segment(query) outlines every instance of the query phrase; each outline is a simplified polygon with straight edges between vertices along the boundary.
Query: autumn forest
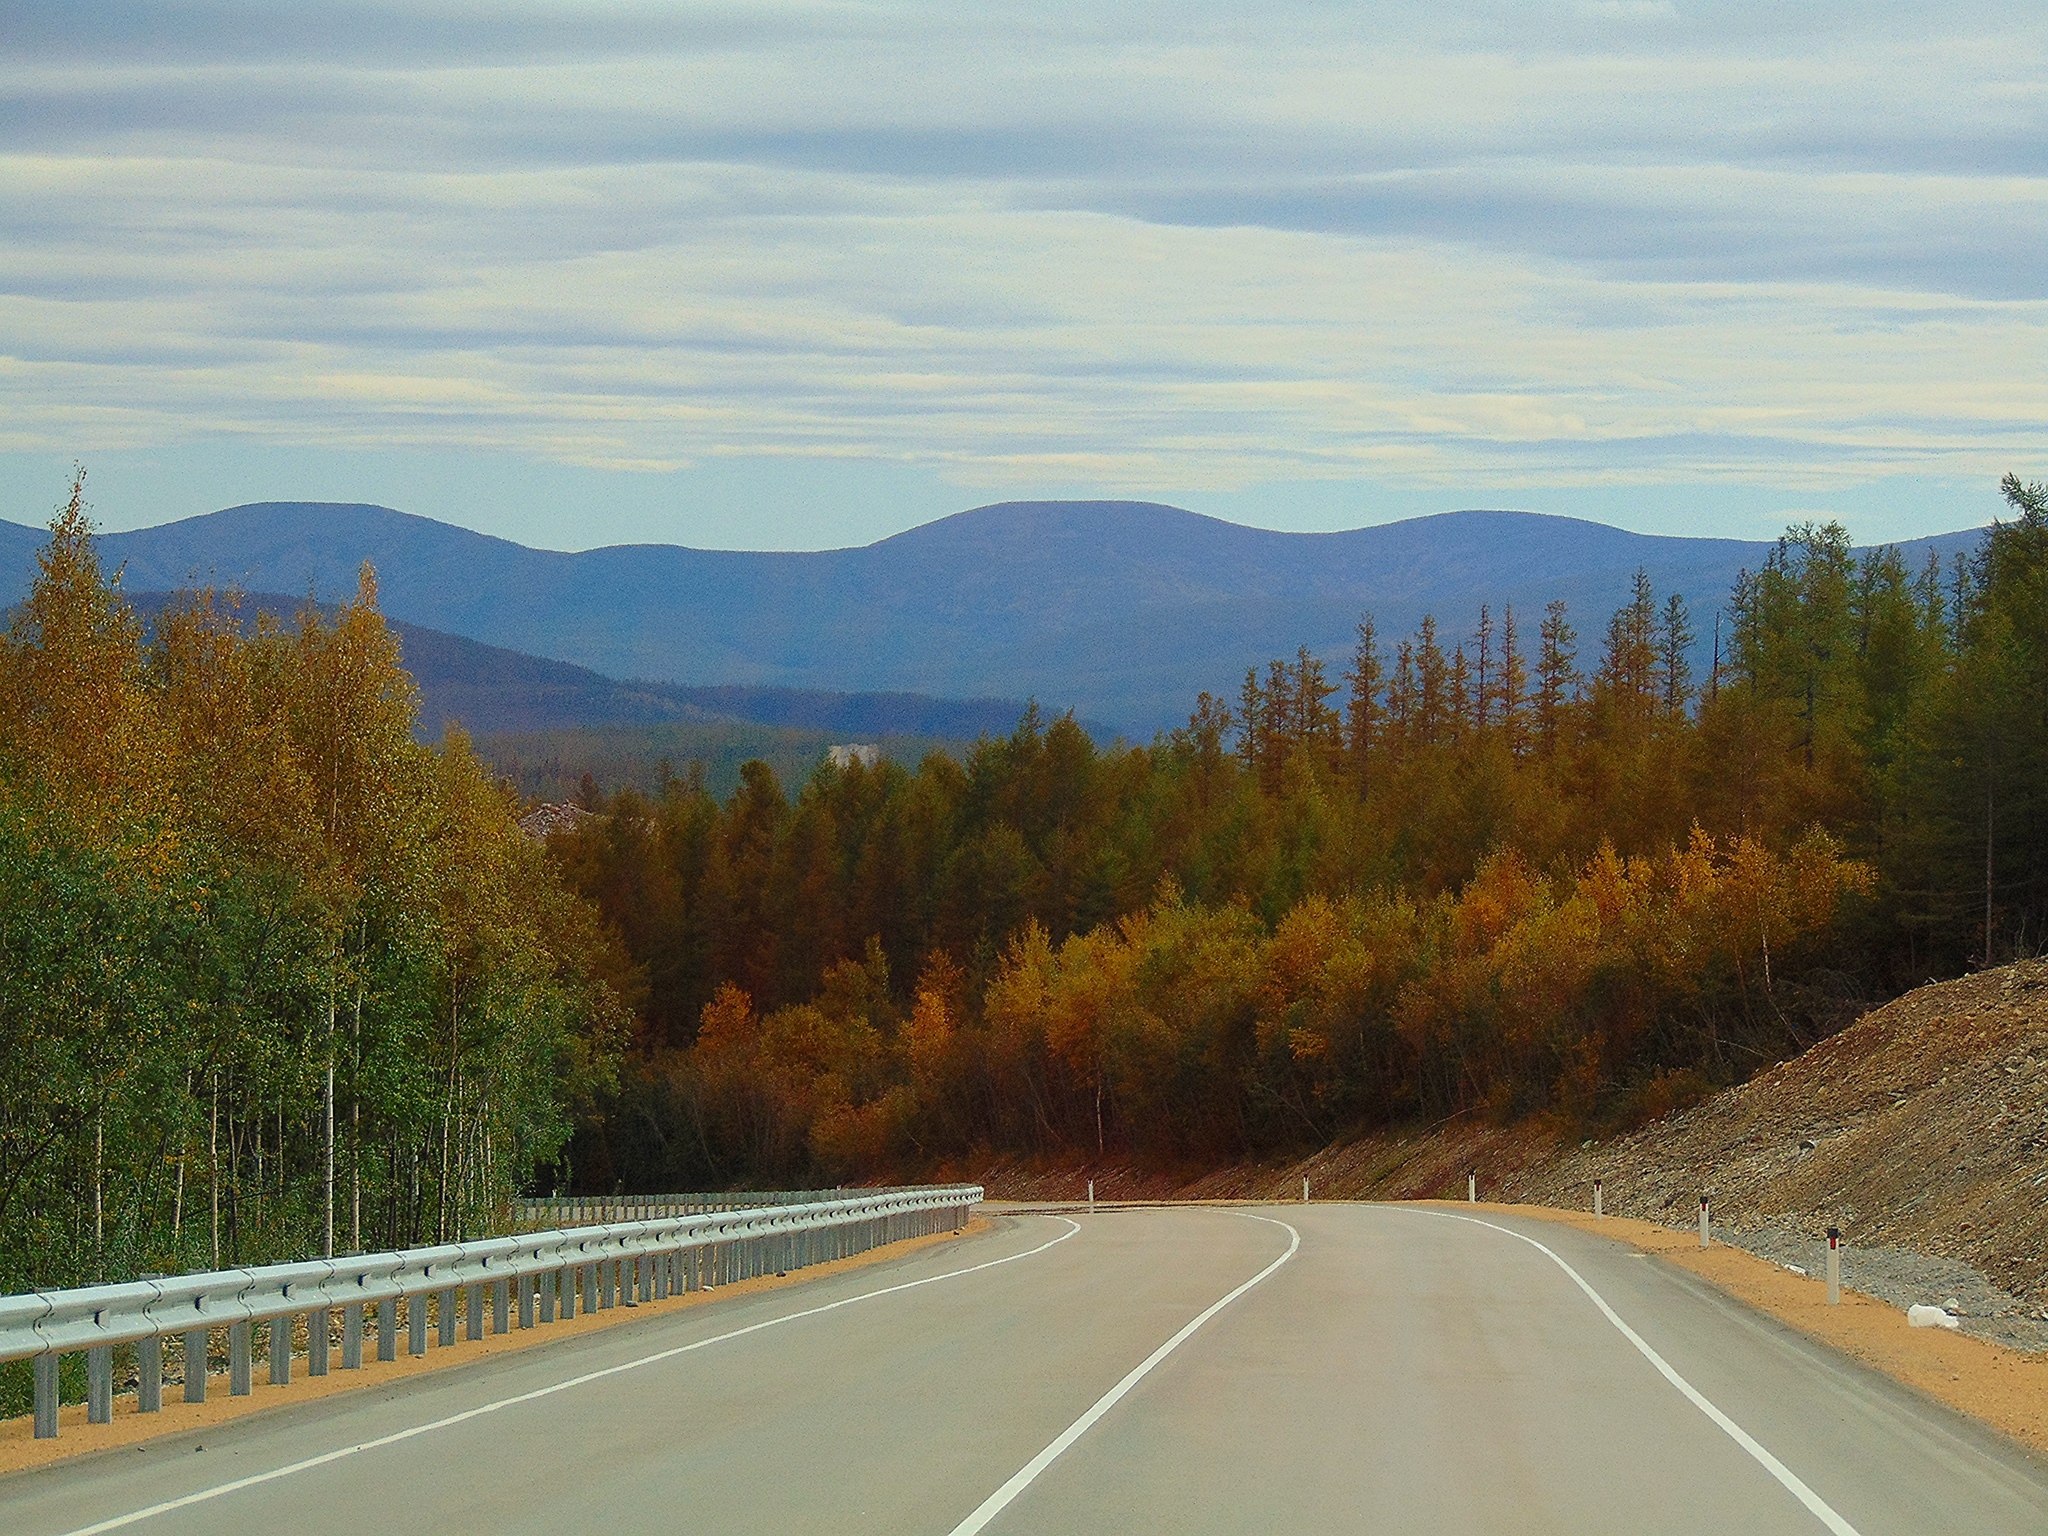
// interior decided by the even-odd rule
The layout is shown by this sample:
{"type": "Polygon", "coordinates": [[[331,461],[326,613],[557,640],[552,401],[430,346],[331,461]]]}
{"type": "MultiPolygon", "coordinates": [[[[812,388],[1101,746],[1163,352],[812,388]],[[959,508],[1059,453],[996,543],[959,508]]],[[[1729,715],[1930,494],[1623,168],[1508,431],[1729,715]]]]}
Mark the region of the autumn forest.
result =
{"type": "Polygon", "coordinates": [[[354,603],[280,624],[205,592],[145,630],[97,563],[81,491],[55,521],[38,581],[0,646],[0,1291],[476,1234],[521,1190],[647,1190],[904,1178],[1006,1157],[1078,1164],[1112,1156],[1186,1168],[1318,1146],[1371,1127],[1541,1115],[1591,1135],[1665,1112],[1789,1055],[1911,984],[2044,947],[2048,870],[2048,488],[2006,480],[2008,510],[1969,560],[1912,569],[1895,550],[1855,551],[1839,526],[1797,526],[1728,594],[1635,593],[1610,617],[1496,608],[1393,636],[1363,617],[1350,655],[1278,658],[1191,702],[1186,725],[1146,745],[1098,746],[1070,717],[1029,712],[1010,735],[916,764],[827,765],[787,787],[757,762],[723,803],[686,770],[650,794],[585,782],[581,817],[539,846],[519,833],[520,806],[456,734],[431,748],[368,570],[354,603]]]}
{"type": "Polygon", "coordinates": [[[1028,714],[1011,736],[917,766],[823,767],[791,793],[757,763],[724,805],[681,777],[650,797],[586,786],[588,818],[550,847],[570,885],[597,906],[631,957],[636,1036],[617,1087],[582,1124],[555,1176],[592,1188],[691,1187],[743,1178],[856,1178],[1011,1156],[1077,1162],[1113,1155],[1190,1166],[1316,1146],[1367,1126],[1542,1114],[1589,1133],[1650,1118],[1783,1058],[1920,980],[2042,947],[2048,883],[2048,488],[2005,482],[2009,510],[1972,559],[1911,569],[1894,549],[1855,553],[1840,526],[1794,527],[1760,568],[1695,608],[1638,580],[1631,602],[1583,635],[1561,604],[1531,616],[1482,606],[1470,631],[1383,636],[1364,618],[1352,656],[1283,658],[1247,673],[1234,697],[1201,696],[1184,727],[1148,745],[1099,750],[1071,719],[1028,714]]]}

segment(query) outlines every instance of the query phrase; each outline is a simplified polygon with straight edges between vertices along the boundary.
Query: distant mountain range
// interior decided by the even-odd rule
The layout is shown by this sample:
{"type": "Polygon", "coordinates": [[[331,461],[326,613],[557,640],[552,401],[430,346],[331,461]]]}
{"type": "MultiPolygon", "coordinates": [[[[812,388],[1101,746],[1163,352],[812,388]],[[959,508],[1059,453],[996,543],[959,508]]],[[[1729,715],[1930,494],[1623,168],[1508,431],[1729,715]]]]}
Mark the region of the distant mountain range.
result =
{"type": "MultiPolygon", "coordinates": [[[[938,699],[899,693],[852,693],[745,686],[691,687],[666,683],[620,681],[578,666],[497,647],[392,618],[404,664],[420,690],[422,731],[436,740],[448,724],[458,723],[474,737],[524,736],[573,730],[750,724],[793,735],[776,743],[875,742],[896,738],[963,743],[1013,730],[1026,705],[1019,701],[938,699]]],[[[303,601],[277,593],[244,592],[241,611],[248,621],[262,610],[290,620],[303,601]]],[[[123,594],[147,624],[184,593],[126,590],[123,594]]],[[[722,742],[761,734],[712,732],[707,738],[722,742]]],[[[671,731],[658,739],[673,746],[680,738],[671,731]]]]}
{"type": "MultiPolygon", "coordinates": [[[[1453,512],[1340,533],[1296,534],[1246,528],[1163,505],[1133,502],[1018,502],[967,511],[861,548],[810,553],[751,553],[641,544],[573,553],[541,551],[382,507],[315,503],[259,503],[101,539],[105,560],[125,566],[129,590],[184,588],[200,582],[345,598],[363,561],[376,566],[386,614],[412,625],[618,677],[679,686],[612,683],[611,709],[717,708],[703,690],[738,686],[987,699],[1027,699],[1142,737],[1184,720],[1198,689],[1233,694],[1245,668],[1306,644],[1335,664],[1348,656],[1359,613],[1371,610],[1384,637],[1406,633],[1428,612],[1452,636],[1470,630],[1480,604],[1512,605],[1530,637],[1548,600],[1566,599],[1589,650],[1640,566],[1662,593],[1683,593],[1704,639],[1739,570],[1758,567],[1771,547],[1759,542],[1648,536],[1567,518],[1508,511],[1453,512]]],[[[27,585],[41,532],[0,522],[0,599],[12,602],[27,585]]],[[[536,720],[584,685],[495,674],[480,659],[474,689],[535,688],[536,720]]],[[[1974,545],[1971,531],[1913,542],[1908,557],[1974,545]]]]}

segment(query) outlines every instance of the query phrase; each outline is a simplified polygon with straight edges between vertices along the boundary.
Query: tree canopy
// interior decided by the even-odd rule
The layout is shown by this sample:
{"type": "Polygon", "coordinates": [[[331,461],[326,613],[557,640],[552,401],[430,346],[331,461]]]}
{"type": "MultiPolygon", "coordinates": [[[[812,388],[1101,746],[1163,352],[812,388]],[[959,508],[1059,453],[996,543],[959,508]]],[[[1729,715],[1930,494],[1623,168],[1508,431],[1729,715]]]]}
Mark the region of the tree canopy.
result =
{"type": "Polygon", "coordinates": [[[542,850],[518,833],[515,806],[456,736],[436,750],[415,741],[415,694],[365,568],[357,595],[330,624],[310,604],[292,626],[244,617],[233,594],[194,592],[146,634],[95,556],[81,475],[41,554],[38,576],[0,645],[0,1291],[471,1235],[499,1224],[507,1198],[562,1147],[580,1105],[611,1081],[630,1018],[632,973],[592,906],[566,888],[542,850]]]}
{"type": "Polygon", "coordinates": [[[2048,843],[2038,764],[2048,760],[2048,521],[2041,488],[2006,482],[2011,511],[1967,561],[1912,570],[1894,548],[1856,552],[1840,525],[1798,524],[1727,594],[1657,593],[1644,575],[1589,647],[1561,602],[1534,618],[1488,603],[1466,635],[1426,617],[1411,636],[1388,637],[1365,615],[1352,656],[1334,663],[1304,650],[1246,671],[1233,703],[1204,692],[1184,727],[1145,745],[1100,749],[1072,719],[1037,712],[959,761],[821,767],[792,793],[758,764],[724,805],[687,777],[591,800],[604,815],[552,841],[562,871],[612,919],[646,983],[638,1037],[621,1087],[578,1132],[574,1177],[595,1187],[864,1174],[997,1154],[1219,1159],[1306,1145],[1388,1121],[1541,1113],[1591,1127],[1637,1119],[1783,1058],[1909,984],[2041,945],[2048,843]]]}

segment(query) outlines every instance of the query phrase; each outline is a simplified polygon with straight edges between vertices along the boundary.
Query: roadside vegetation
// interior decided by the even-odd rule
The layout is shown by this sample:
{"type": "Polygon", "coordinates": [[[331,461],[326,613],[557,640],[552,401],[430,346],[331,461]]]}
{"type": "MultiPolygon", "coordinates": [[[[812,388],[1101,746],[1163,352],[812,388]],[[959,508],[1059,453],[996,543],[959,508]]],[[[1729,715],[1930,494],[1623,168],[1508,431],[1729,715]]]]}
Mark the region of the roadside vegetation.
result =
{"type": "Polygon", "coordinates": [[[145,631],[98,564],[77,488],[0,649],[0,1290],[409,1243],[483,1231],[519,1189],[645,1190],[896,1177],[999,1160],[1071,1164],[1113,1157],[1184,1169],[1301,1151],[1384,1127],[1539,1116],[1573,1135],[1638,1123],[1784,1059],[1922,980],[2041,950],[2048,895],[2048,508],[2042,487],[2005,483],[2012,511],[1968,562],[1909,570],[1894,551],[1854,555],[1839,527],[1797,527],[1710,612],[1646,585],[1589,640],[1565,610],[1482,612],[1472,633],[1380,637],[1366,620],[1351,657],[1277,659],[1149,745],[1099,749],[1074,721],[1037,713],[965,755],[819,769],[791,794],[757,761],[723,800],[687,771],[651,793],[585,791],[590,816],[538,847],[518,834],[515,798],[454,734],[438,749],[419,744],[414,694],[366,573],[354,603],[287,624],[244,618],[229,595],[197,593],[145,631]]]}
{"type": "Polygon", "coordinates": [[[0,644],[0,1292],[453,1238],[491,1228],[539,1161],[554,1158],[592,1092],[609,1085],[630,1014],[630,972],[595,913],[516,829],[516,805],[456,737],[437,750],[415,742],[415,696],[365,570],[359,596],[330,620],[309,606],[296,626],[244,623],[230,598],[202,592],[145,631],[97,564],[79,484],[55,521],[35,585],[0,644]]]}
{"type": "Polygon", "coordinates": [[[1202,695],[1185,727],[1148,745],[1099,751],[1072,720],[1028,714],[1011,736],[918,766],[822,767],[792,795],[758,762],[722,804],[689,779],[587,800],[602,815],[550,843],[568,882],[602,910],[645,984],[627,1066],[549,1177],[592,1189],[690,1187],[740,1179],[853,1178],[1009,1156],[1052,1161],[1127,1156],[1184,1166],[1298,1150],[1379,1126],[1539,1114],[1589,1134],[1648,1119],[1785,1058],[1918,982],[2042,949],[2048,877],[2048,488],[2005,482],[2010,510],[1972,559],[1913,569],[1892,549],[1856,555],[1840,526],[1799,526],[1708,612],[1639,581],[1631,601],[1588,637],[1560,604],[1537,616],[1483,609],[1473,633],[1381,637],[1367,619],[1348,659],[1298,654],[1248,674],[1233,699],[1202,695]]]}

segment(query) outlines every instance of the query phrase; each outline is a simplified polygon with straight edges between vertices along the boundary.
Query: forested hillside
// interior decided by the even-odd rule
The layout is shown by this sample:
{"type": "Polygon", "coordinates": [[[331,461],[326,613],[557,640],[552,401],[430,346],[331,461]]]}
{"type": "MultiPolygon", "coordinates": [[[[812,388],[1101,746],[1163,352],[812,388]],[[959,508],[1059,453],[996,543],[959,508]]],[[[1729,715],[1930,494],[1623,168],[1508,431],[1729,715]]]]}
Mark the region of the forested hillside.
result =
{"type": "Polygon", "coordinates": [[[1797,527],[1736,583],[1699,672],[1687,603],[1639,578],[1631,601],[1582,638],[1567,607],[1484,609],[1475,633],[1379,635],[1368,617],[1348,658],[1297,653],[1245,676],[1233,699],[1204,693],[1183,727],[1144,747],[1102,752],[1069,720],[1036,717],[958,762],[821,770],[791,795],[759,764],[723,805],[681,780],[653,799],[625,793],[551,849],[572,883],[603,908],[646,978],[640,1037],[620,1091],[576,1138],[573,1178],[590,1187],[682,1186],[737,1177],[846,1176],[995,1154],[1206,1161],[1316,1144],[1372,1124],[1543,1112],[1589,1128],[1643,1119],[1790,1054],[1909,984],[2040,946],[2048,904],[2048,514],[2043,487],[2006,482],[2012,512],[1971,559],[1910,565],[1896,550],[1854,552],[1840,527],[1797,527]]]}
{"type": "Polygon", "coordinates": [[[151,638],[101,573],[77,486],[40,554],[39,576],[0,645],[0,1292],[455,1237],[489,1228],[613,1071],[629,1018],[631,973],[594,913],[516,830],[516,805],[457,737],[436,751],[414,741],[415,697],[366,569],[356,599],[329,619],[309,609],[294,626],[240,624],[229,601],[202,594],[158,618],[151,638]]]}

